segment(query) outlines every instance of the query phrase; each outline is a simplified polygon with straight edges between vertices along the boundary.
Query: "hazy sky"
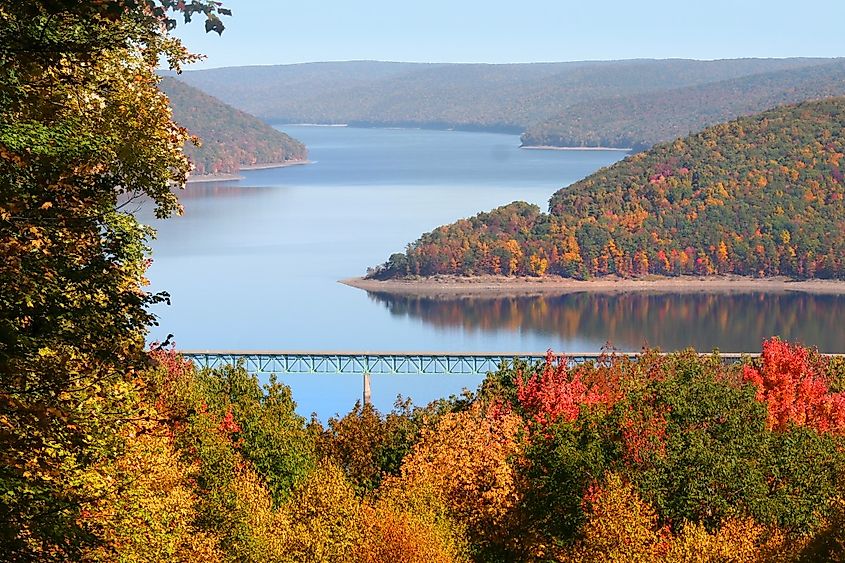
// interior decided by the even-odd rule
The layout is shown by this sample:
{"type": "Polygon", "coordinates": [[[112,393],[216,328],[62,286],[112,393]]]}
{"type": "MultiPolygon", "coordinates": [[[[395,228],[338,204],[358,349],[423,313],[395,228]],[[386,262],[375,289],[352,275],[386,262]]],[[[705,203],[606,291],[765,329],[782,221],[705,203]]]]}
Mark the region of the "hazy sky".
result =
{"type": "Polygon", "coordinates": [[[222,37],[204,34],[200,20],[178,31],[192,51],[208,54],[207,60],[191,68],[257,64],[279,64],[316,61],[364,59],[431,62],[520,62],[636,58],[693,58],[704,59],[744,57],[845,56],[845,0],[688,0],[598,1],[540,0],[483,1],[469,0],[427,0],[416,2],[397,0],[311,0],[292,2],[281,0],[223,0],[233,12],[232,18],[224,18],[227,28],[222,37]]]}

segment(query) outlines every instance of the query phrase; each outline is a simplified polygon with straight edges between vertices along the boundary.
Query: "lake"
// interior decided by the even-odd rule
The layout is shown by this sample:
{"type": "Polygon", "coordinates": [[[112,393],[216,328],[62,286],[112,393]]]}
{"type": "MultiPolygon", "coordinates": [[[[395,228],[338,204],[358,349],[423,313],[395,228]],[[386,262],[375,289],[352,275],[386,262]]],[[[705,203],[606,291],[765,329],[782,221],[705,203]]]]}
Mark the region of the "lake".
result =
{"type": "MultiPolygon", "coordinates": [[[[412,351],[557,352],[592,352],[609,343],[621,350],[638,350],[645,344],[669,350],[692,346],[700,350],[758,351],[761,340],[775,334],[819,346],[824,352],[845,352],[841,319],[845,317],[844,297],[791,294],[699,295],[571,295],[563,297],[435,300],[373,295],[336,282],[360,274],[436,226],[520,199],[545,208],[552,192],[624,157],[619,151],[539,151],[518,149],[518,136],[475,132],[287,126],[281,129],[308,144],[312,165],[243,172],[241,181],[192,184],[181,195],[186,215],[161,222],[152,221],[159,233],[153,244],[153,264],[148,275],[155,290],[166,290],[172,295],[172,306],[156,308],[161,324],[150,333],[153,341],[172,333],[179,349],[206,350],[412,351]]],[[[348,410],[360,394],[360,380],[349,378],[286,377],[304,414],[316,411],[321,418],[348,410]]],[[[373,381],[373,401],[381,409],[388,408],[399,391],[420,403],[477,385],[478,378],[443,377],[435,383],[428,377],[379,378],[373,381]]]]}

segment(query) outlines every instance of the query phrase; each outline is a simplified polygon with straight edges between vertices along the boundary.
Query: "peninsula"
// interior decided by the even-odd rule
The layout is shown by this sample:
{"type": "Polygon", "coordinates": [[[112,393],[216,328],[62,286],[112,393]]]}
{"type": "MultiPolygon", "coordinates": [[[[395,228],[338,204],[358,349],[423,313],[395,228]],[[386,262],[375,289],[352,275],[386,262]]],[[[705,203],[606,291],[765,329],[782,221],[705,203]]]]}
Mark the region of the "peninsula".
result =
{"type": "Polygon", "coordinates": [[[845,179],[840,165],[845,154],[845,97],[825,100],[781,107],[720,125],[631,156],[553,194],[546,214],[534,205],[518,201],[433,230],[367,273],[367,279],[392,281],[391,288],[431,283],[432,276],[455,276],[447,285],[463,287],[462,277],[499,276],[505,281],[475,284],[476,289],[521,286],[577,290],[619,287],[706,287],[786,289],[836,287],[837,282],[795,282],[783,280],[845,279],[845,239],[841,236],[845,218],[845,179]],[[606,281],[607,276],[624,281],[606,281]]]}

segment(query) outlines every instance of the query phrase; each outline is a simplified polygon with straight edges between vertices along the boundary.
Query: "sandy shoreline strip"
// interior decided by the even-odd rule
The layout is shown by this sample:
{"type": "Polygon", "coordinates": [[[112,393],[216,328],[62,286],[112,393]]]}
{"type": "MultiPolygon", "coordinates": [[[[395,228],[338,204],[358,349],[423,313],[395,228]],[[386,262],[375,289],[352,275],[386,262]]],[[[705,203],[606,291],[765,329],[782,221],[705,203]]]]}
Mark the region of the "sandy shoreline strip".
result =
{"type": "Polygon", "coordinates": [[[272,163],[264,163],[244,166],[240,166],[240,171],[262,170],[265,169],[282,168],[312,164],[314,161],[306,160],[297,160],[295,161],[288,161],[272,163]]]}
{"type": "Polygon", "coordinates": [[[188,184],[220,182],[241,180],[245,177],[235,174],[207,174],[209,175],[190,176],[186,179],[188,184]]]}
{"type": "Polygon", "coordinates": [[[780,293],[793,291],[818,294],[845,295],[845,280],[793,280],[786,278],[750,278],[737,276],[657,278],[643,279],[602,278],[586,281],[558,278],[513,278],[494,276],[464,277],[450,276],[437,276],[430,278],[393,280],[382,281],[360,278],[343,279],[340,283],[370,292],[380,292],[401,295],[424,297],[491,297],[545,295],[558,295],[581,292],[618,293],[631,292],[678,293],[744,293],[755,292],[780,293]]]}
{"type": "Polygon", "coordinates": [[[610,151],[629,152],[633,150],[632,148],[604,147],[565,147],[546,145],[532,145],[530,146],[524,145],[519,148],[530,150],[545,150],[568,151],[610,151]]]}
{"type": "MultiPolygon", "coordinates": [[[[240,166],[239,171],[248,171],[281,168],[311,164],[314,161],[306,160],[299,160],[295,161],[288,161],[272,163],[266,163],[244,166],[240,166]]],[[[199,175],[189,176],[187,180],[188,183],[220,182],[227,181],[244,180],[243,176],[236,174],[209,174],[205,175],[199,175]]]]}

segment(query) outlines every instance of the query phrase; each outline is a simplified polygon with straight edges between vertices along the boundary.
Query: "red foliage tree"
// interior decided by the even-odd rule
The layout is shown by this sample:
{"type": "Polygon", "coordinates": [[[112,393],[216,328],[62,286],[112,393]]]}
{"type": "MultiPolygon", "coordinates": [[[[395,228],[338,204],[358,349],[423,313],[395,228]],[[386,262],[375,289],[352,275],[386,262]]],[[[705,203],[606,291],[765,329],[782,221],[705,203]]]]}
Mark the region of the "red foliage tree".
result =
{"type": "Polygon", "coordinates": [[[820,432],[845,432],[845,393],[830,393],[824,358],[807,348],[797,345],[791,345],[776,338],[764,342],[759,366],[746,365],[743,370],[743,378],[757,387],[757,399],[766,403],[768,408],[768,423],[771,429],[784,430],[791,424],[811,427],[820,432]]]}
{"type": "Polygon", "coordinates": [[[570,370],[565,356],[556,356],[549,350],[542,371],[535,372],[527,378],[520,372],[517,377],[517,397],[521,406],[533,420],[542,425],[549,425],[561,419],[571,422],[578,417],[581,407],[603,404],[608,405],[614,403],[614,394],[605,386],[590,384],[584,380],[581,369],[570,370]]]}

